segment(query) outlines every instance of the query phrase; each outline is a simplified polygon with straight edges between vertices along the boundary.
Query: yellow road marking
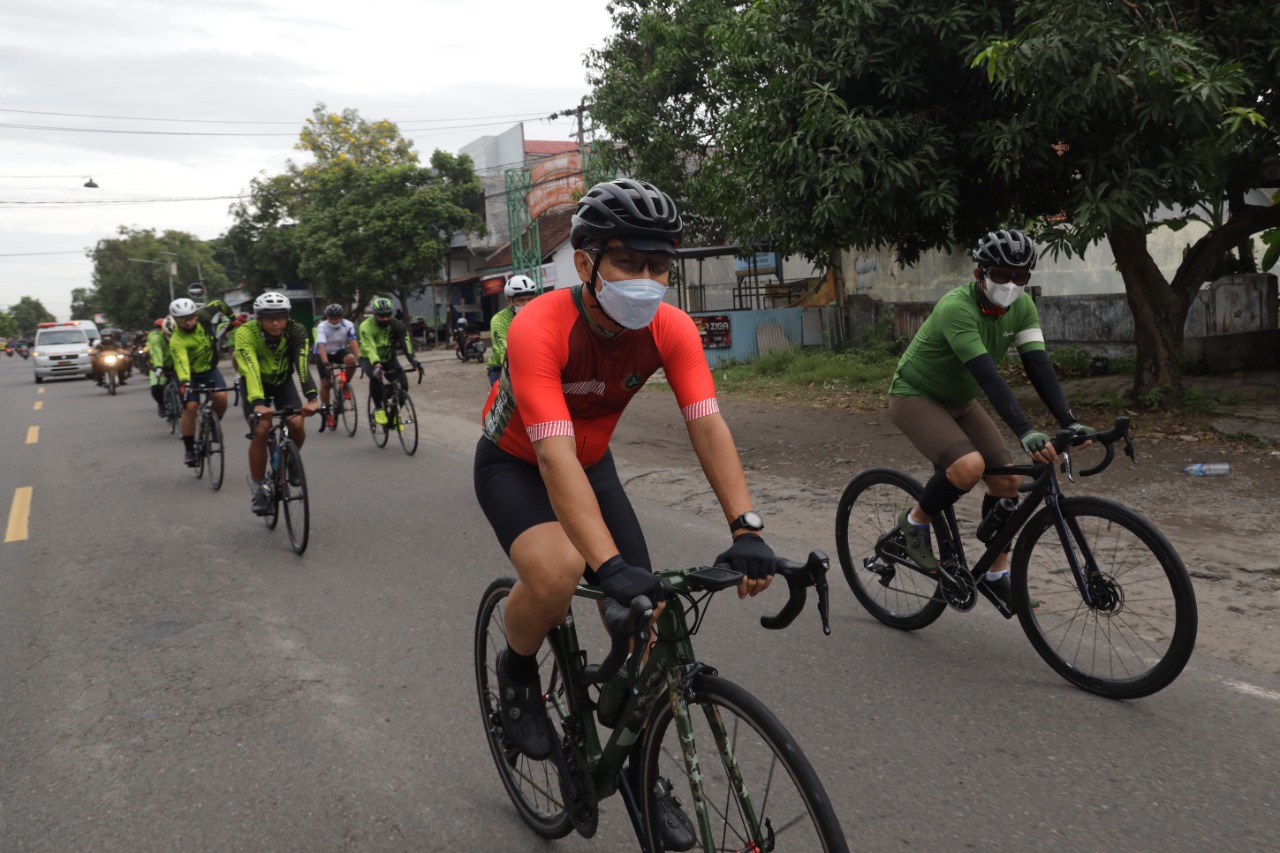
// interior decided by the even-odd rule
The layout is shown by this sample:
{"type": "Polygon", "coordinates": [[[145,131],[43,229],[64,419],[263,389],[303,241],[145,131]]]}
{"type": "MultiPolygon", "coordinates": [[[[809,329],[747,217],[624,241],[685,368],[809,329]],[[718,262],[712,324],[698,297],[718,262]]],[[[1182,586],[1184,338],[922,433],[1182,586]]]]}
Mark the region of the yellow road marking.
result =
{"type": "Polygon", "coordinates": [[[25,541],[28,537],[28,524],[30,507],[33,489],[29,487],[21,487],[16,489],[9,516],[4,542],[25,541]]]}
{"type": "Polygon", "coordinates": [[[43,401],[36,401],[34,405],[34,410],[38,411],[42,409],[43,405],[43,401]]]}
{"type": "Polygon", "coordinates": [[[37,393],[39,394],[43,394],[46,390],[42,387],[37,389],[37,393]]]}
{"type": "Polygon", "coordinates": [[[34,444],[38,442],[39,426],[34,425],[29,427],[25,444],[34,444]]]}

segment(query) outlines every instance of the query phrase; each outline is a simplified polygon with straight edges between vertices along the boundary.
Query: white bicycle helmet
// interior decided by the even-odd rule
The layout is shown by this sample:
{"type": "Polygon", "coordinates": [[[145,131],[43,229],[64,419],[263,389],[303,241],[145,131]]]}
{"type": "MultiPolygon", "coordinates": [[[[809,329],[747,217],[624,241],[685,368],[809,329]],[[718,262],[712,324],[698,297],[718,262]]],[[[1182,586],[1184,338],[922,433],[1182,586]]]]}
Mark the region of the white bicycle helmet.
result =
{"type": "Polygon", "coordinates": [[[533,279],[525,275],[514,275],[506,282],[504,290],[506,298],[512,298],[522,296],[531,296],[536,295],[538,289],[536,284],[533,279]]]}
{"type": "Polygon", "coordinates": [[[169,308],[170,315],[176,319],[180,318],[184,319],[197,313],[198,309],[197,305],[192,299],[183,297],[173,300],[169,308]]]}
{"type": "Polygon", "coordinates": [[[268,291],[256,298],[253,304],[255,316],[260,317],[266,315],[288,313],[291,309],[291,301],[281,293],[268,291]]]}

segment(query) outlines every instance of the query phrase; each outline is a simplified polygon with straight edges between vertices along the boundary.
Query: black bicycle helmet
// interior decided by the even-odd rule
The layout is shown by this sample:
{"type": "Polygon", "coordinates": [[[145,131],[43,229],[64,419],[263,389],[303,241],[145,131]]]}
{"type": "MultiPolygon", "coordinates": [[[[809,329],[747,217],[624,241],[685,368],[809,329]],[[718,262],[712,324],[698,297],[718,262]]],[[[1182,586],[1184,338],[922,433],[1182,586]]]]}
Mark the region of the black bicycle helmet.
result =
{"type": "Polygon", "coordinates": [[[340,305],[336,303],[327,306],[324,310],[324,315],[327,317],[342,317],[344,313],[344,308],[340,305]]]}
{"type": "Polygon", "coordinates": [[[1010,229],[991,232],[980,238],[972,253],[973,260],[984,269],[994,266],[1003,266],[1034,270],[1037,258],[1037,250],[1033,241],[1019,230],[1010,229]]]}
{"type": "Polygon", "coordinates": [[[573,249],[580,249],[589,241],[603,241],[613,238],[619,239],[628,247],[638,251],[674,253],[680,242],[683,230],[682,220],[671,197],[647,182],[624,178],[594,185],[580,200],[572,220],[570,240],[573,249]]]}

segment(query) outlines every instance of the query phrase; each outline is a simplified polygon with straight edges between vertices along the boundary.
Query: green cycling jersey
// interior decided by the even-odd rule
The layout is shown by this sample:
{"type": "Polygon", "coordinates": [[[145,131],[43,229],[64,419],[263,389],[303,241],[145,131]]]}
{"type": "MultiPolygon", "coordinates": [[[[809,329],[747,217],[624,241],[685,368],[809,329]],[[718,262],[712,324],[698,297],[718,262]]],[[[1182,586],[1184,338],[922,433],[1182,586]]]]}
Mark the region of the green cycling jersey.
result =
{"type": "Polygon", "coordinates": [[[507,306],[493,316],[490,324],[491,346],[488,363],[491,367],[501,367],[505,356],[507,333],[510,325],[515,316],[513,307],[507,306]]]}
{"type": "Polygon", "coordinates": [[[937,304],[899,360],[888,392],[893,396],[927,396],[951,407],[959,407],[983,395],[983,391],[965,363],[987,352],[997,365],[1002,364],[1011,345],[1021,353],[1045,348],[1036,308],[1031,296],[1024,292],[1003,315],[982,314],[975,282],[969,282],[948,292],[937,304]]]}
{"type": "Polygon", "coordinates": [[[397,349],[401,350],[411,362],[414,361],[413,349],[408,332],[403,323],[393,320],[385,326],[378,324],[375,317],[370,316],[363,320],[358,329],[358,340],[362,362],[367,359],[370,364],[389,363],[394,359],[397,349]]]}
{"type": "Polygon", "coordinates": [[[194,329],[188,331],[180,327],[176,327],[169,342],[169,349],[174,369],[179,382],[189,382],[193,374],[207,372],[217,365],[219,358],[214,322],[218,314],[231,315],[231,310],[225,301],[214,299],[196,313],[198,321],[194,329]]]}
{"type": "Polygon", "coordinates": [[[307,329],[300,322],[290,319],[283,332],[274,342],[269,342],[257,320],[251,320],[238,327],[233,334],[233,345],[238,372],[244,380],[246,399],[251,406],[262,405],[265,401],[264,385],[278,386],[287,382],[291,373],[297,372],[306,400],[314,400],[319,394],[308,370],[307,329]]]}

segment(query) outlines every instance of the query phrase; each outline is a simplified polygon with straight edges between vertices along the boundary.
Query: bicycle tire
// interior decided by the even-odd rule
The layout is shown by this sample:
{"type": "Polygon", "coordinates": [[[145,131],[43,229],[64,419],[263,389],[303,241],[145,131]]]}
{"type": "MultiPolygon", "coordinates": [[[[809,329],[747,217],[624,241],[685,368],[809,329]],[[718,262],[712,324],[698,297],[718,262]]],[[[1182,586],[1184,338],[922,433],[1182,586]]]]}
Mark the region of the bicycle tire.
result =
{"type": "Polygon", "coordinates": [[[399,427],[397,431],[402,448],[407,455],[411,456],[415,454],[419,443],[418,427],[415,406],[407,391],[402,391],[400,396],[402,398],[396,415],[399,427]]]}
{"type": "MultiPolygon", "coordinates": [[[[389,437],[385,429],[379,430],[380,425],[376,422],[375,415],[377,408],[374,402],[371,392],[367,398],[367,418],[371,433],[371,436],[376,447],[383,448],[387,443],[389,437]]],[[[384,395],[386,390],[384,385],[384,395]]]]}
{"type": "Polygon", "coordinates": [[[222,431],[216,415],[210,414],[206,423],[204,451],[210,476],[210,487],[215,491],[219,490],[223,481],[225,457],[222,431]]]}
{"type": "Polygon", "coordinates": [[[196,462],[194,469],[194,474],[197,479],[202,479],[206,464],[205,439],[205,430],[206,426],[204,413],[201,409],[197,409],[196,416],[196,428],[193,445],[196,462]]]}
{"type": "Polygon", "coordinates": [[[305,552],[309,537],[309,500],[304,469],[298,448],[291,440],[286,440],[280,450],[280,481],[282,488],[282,502],[286,526],[292,548],[296,554],[301,555],[305,552]]]}
{"type": "Polygon", "coordinates": [[[342,392],[339,396],[340,414],[345,431],[349,437],[354,437],[358,429],[358,408],[355,393],[348,383],[343,382],[342,392]]]}
{"type": "Polygon", "coordinates": [[[1048,506],[1037,513],[1025,524],[1014,550],[1011,575],[1016,611],[1023,628],[1037,653],[1066,680],[1083,689],[1112,699],[1132,699],[1150,695],[1171,684],[1185,666],[1193,651],[1198,628],[1198,616],[1193,585],[1176,550],[1151,522],[1121,504],[1095,497],[1069,497],[1059,501],[1078,557],[1090,552],[1112,595],[1091,607],[1083,602],[1048,506]],[[1033,598],[1040,602],[1033,612],[1027,603],[1033,598]]]}
{"type": "Polygon", "coordinates": [[[173,381],[166,380],[165,400],[166,416],[171,434],[175,434],[180,419],[181,409],[181,405],[176,385],[173,381]]]}
{"type": "Polygon", "coordinates": [[[695,677],[689,690],[689,716],[711,838],[698,819],[688,773],[671,702],[657,703],[646,725],[639,777],[642,824],[651,850],[661,850],[660,814],[654,792],[659,776],[665,779],[677,790],[689,795],[689,816],[699,837],[699,849],[848,851],[848,845],[827,792],[795,739],[764,704],[745,689],[722,678],[703,672],[695,677]],[[733,794],[737,789],[731,764],[740,774],[750,810],[733,794]],[[754,813],[757,831],[753,831],[748,812],[754,813]],[[718,728],[724,732],[724,742],[714,735],[718,728]]]}
{"type": "Polygon", "coordinates": [[[264,522],[269,529],[274,530],[278,524],[280,513],[280,502],[282,491],[280,472],[278,468],[269,461],[276,457],[275,447],[269,437],[267,448],[269,462],[266,474],[266,479],[269,496],[268,512],[263,516],[264,522]]]}
{"type": "MultiPolygon", "coordinates": [[[[836,520],[836,541],[839,560],[847,582],[855,596],[865,609],[884,624],[903,630],[916,630],[932,624],[947,607],[939,595],[939,582],[919,572],[875,559],[876,545],[882,537],[896,530],[900,513],[911,508],[918,500],[923,488],[913,477],[891,468],[871,468],[856,475],[843,492],[838,505],[836,520]],[[869,559],[878,571],[866,567],[869,559]]],[[[945,529],[940,518],[934,525],[934,537],[937,542],[945,529]]]]}
{"type": "MultiPolygon", "coordinates": [[[[511,578],[499,578],[491,583],[483,595],[477,615],[474,642],[474,658],[479,705],[487,742],[501,781],[522,820],[541,837],[550,839],[563,838],[573,829],[569,813],[562,799],[558,774],[553,760],[534,761],[523,755],[507,740],[500,721],[498,691],[495,664],[496,656],[506,645],[504,605],[516,581],[511,578]]],[[[545,694],[550,698],[560,694],[568,702],[560,675],[563,671],[552,650],[553,644],[545,642],[539,654],[539,667],[545,694]]]]}

